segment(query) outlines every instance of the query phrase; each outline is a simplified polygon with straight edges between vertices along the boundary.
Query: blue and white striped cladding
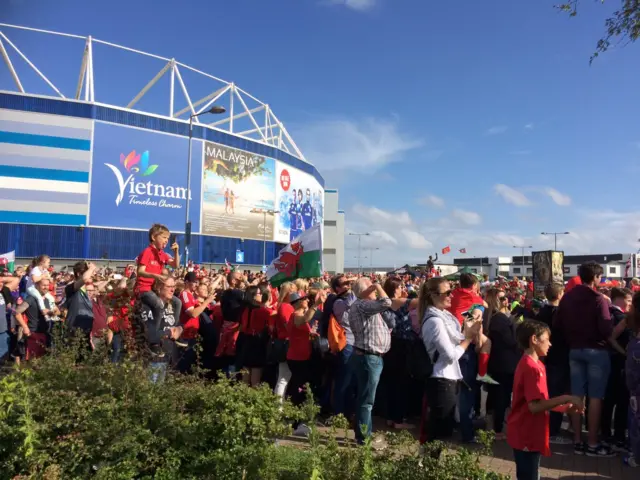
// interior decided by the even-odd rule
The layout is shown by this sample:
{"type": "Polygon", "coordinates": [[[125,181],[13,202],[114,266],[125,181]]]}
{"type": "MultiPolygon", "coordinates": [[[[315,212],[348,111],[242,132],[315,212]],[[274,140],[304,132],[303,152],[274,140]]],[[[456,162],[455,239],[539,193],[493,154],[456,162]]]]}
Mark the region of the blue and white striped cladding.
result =
{"type": "Polygon", "coordinates": [[[36,223],[56,225],[83,225],[87,223],[91,158],[92,120],[80,118],[12,110],[0,109],[0,222],[36,223]]]}

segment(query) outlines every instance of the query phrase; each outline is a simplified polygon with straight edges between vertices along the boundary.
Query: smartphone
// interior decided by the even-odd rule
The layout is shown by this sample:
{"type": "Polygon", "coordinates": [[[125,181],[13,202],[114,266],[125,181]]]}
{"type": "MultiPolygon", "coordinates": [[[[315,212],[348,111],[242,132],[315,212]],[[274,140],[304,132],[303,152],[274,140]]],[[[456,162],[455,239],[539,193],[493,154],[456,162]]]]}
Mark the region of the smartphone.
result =
{"type": "Polygon", "coordinates": [[[483,305],[474,304],[466,311],[461,313],[461,315],[465,318],[471,318],[473,315],[473,311],[477,309],[484,313],[485,309],[483,305]]]}
{"type": "Polygon", "coordinates": [[[169,246],[173,245],[176,241],[176,235],[171,235],[170,237],[169,246]]]}

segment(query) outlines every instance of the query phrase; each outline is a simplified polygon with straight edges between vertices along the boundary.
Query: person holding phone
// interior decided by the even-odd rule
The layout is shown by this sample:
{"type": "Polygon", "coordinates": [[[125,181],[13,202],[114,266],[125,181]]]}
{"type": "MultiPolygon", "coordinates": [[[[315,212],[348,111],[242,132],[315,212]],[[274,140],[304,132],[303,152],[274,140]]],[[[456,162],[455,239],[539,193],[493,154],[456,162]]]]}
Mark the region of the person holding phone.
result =
{"type": "Polygon", "coordinates": [[[427,381],[426,392],[429,411],[426,419],[427,437],[428,441],[446,439],[452,437],[455,421],[455,411],[458,399],[458,394],[463,378],[458,360],[461,358],[476,336],[480,334],[482,327],[482,311],[474,308],[469,319],[464,321],[462,327],[456,317],[448,311],[451,305],[451,283],[442,277],[435,277],[422,284],[419,295],[418,314],[421,321],[421,336],[428,354],[433,364],[433,373],[427,381]]]}

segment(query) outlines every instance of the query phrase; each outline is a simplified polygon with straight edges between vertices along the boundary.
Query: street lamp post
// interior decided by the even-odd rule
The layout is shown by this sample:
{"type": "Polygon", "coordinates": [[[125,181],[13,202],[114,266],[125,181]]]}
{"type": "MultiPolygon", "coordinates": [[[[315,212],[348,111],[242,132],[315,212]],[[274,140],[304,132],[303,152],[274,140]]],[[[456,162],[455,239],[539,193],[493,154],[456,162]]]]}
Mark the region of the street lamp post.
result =
{"type": "Polygon", "coordinates": [[[190,197],[191,193],[190,189],[191,181],[192,151],[193,119],[201,115],[208,114],[222,114],[226,112],[225,107],[214,105],[208,110],[190,115],[189,122],[188,156],[187,175],[186,207],[185,210],[185,266],[188,266],[189,256],[189,248],[191,237],[191,224],[189,216],[190,214],[190,197]]]}
{"type": "Polygon", "coordinates": [[[381,249],[378,247],[372,247],[368,250],[370,250],[370,268],[371,272],[369,273],[373,273],[373,252],[381,249]]]}
{"type": "Polygon", "coordinates": [[[568,235],[571,233],[569,232],[541,232],[541,235],[553,235],[554,237],[554,251],[557,251],[557,236],[560,235],[568,235]]]}
{"type": "Polygon", "coordinates": [[[522,262],[523,275],[526,275],[525,262],[525,258],[524,253],[525,249],[529,249],[533,248],[531,245],[527,246],[515,246],[514,244],[513,248],[520,248],[522,252],[522,258],[521,256],[522,262]]]}
{"type": "Polygon", "coordinates": [[[274,215],[281,212],[278,210],[271,210],[259,208],[255,208],[250,211],[253,213],[263,214],[263,266],[267,267],[266,266],[266,245],[267,241],[266,232],[267,228],[266,223],[266,218],[267,214],[274,215]]]}
{"type": "Polygon", "coordinates": [[[367,232],[365,233],[349,233],[350,236],[357,236],[358,238],[358,273],[361,273],[361,265],[360,261],[361,255],[360,257],[361,249],[361,237],[364,236],[368,236],[371,234],[367,232]]]}

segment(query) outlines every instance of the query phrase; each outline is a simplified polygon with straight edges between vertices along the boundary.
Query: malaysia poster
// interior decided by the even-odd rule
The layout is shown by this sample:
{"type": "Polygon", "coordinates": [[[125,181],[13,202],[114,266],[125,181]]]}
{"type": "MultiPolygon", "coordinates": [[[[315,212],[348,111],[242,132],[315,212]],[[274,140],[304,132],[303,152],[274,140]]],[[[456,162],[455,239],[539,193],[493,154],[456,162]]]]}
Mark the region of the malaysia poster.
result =
{"type": "Polygon", "coordinates": [[[313,176],[281,162],[276,162],[276,204],[279,213],[275,215],[275,232],[274,241],[281,243],[288,243],[292,241],[303,232],[318,224],[323,225],[324,205],[324,191],[318,182],[313,176]]]}
{"type": "Polygon", "coordinates": [[[249,239],[268,240],[273,240],[274,215],[270,214],[264,215],[262,211],[274,210],[275,200],[275,160],[211,142],[205,142],[204,154],[202,212],[201,231],[205,235],[228,236],[249,239]]]}

